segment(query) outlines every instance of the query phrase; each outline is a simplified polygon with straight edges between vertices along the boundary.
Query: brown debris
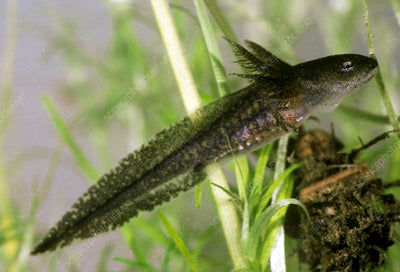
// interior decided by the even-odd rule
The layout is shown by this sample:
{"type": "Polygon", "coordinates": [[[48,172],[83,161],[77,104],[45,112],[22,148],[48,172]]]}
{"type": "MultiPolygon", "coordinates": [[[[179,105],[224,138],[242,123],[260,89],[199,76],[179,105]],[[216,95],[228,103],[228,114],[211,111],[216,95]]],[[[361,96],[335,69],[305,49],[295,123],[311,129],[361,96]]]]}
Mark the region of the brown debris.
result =
{"type": "MultiPolygon", "coordinates": [[[[295,155],[298,160],[304,161],[304,166],[297,172],[298,197],[306,206],[310,215],[313,226],[312,228],[304,213],[300,212],[300,224],[296,235],[301,238],[301,248],[298,253],[301,261],[308,263],[312,271],[369,271],[383,266],[385,259],[385,253],[388,247],[394,243],[393,234],[393,228],[400,219],[400,203],[391,195],[384,194],[383,182],[375,176],[366,163],[353,164],[353,159],[348,154],[339,152],[341,145],[334,137],[323,131],[317,130],[306,134],[296,143],[295,155]]],[[[286,225],[291,223],[287,220],[286,225]]]]}

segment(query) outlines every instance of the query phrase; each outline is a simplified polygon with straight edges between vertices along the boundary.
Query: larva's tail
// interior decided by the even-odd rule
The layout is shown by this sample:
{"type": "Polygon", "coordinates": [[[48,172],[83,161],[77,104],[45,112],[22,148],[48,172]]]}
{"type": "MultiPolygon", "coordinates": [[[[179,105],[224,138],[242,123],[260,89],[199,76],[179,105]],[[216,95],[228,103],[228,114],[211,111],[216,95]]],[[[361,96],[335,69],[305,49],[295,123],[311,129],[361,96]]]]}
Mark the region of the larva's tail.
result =
{"type": "MultiPolygon", "coordinates": [[[[101,186],[93,185],[72,207],[33,250],[30,254],[34,255],[54,250],[59,247],[63,247],[70,244],[75,238],[86,239],[96,237],[98,234],[107,232],[121,226],[131,218],[137,215],[138,211],[145,210],[151,210],[156,206],[161,204],[176,196],[179,192],[188,190],[196,184],[205,179],[206,175],[204,171],[198,172],[191,170],[153,188],[151,180],[145,175],[143,179],[139,180],[119,194],[112,198],[106,201],[95,209],[91,209],[86,206],[87,199],[90,198],[102,197],[103,192],[101,186]]],[[[113,174],[118,177],[117,173],[113,172],[106,177],[110,178],[113,174]]]]}

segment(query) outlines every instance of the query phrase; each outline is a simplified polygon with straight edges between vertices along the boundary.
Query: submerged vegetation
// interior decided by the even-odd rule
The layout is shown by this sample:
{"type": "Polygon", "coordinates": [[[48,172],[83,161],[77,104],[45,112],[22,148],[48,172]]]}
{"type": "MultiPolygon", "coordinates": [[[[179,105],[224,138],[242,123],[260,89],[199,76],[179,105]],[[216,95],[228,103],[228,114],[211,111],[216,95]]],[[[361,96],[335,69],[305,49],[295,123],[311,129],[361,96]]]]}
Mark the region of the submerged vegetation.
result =
{"type": "MultiPolygon", "coordinates": [[[[37,34],[62,55],[65,72],[63,86],[41,94],[41,103],[47,114],[43,119],[52,124],[52,138],[59,142],[45,157],[50,162],[48,168],[23,176],[34,189],[29,200],[22,198],[11,184],[18,181],[14,174],[23,171],[24,163],[35,158],[35,151],[19,149],[24,160],[9,158],[5,147],[16,132],[9,129],[19,109],[35,97],[18,93],[12,74],[16,49],[17,0],[7,0],[5,19],[7,23],[1,62],[0,169],[0,270],[9,271],[209,271],[281,271],[285,262],[287,271],[309,271],[308,267],[299,261],[298,252],[305,252],[302,241],[288,236],[274,247],[275,237],[280,234],[286,207],[290,204],[305,205],[291,197],[295,182],[292,172],[303,166],[302,161],[288,166],[287,138],[281,138],[279,145],[271,144],[246,157],[240,157],[225,168],[216,172],[210,181],[182,195],[175,201],[159,208],[158,212],[142,213],[123,227],[119,236],[99,251],[96,264],[87,263],[98,242],[96,237],[54,254],[30,257],[29,252],[56,216],[38,217],[41,211],[52,212],[42,205],[49,196],[49,188],[56,178],[57,166],[64,163],[60,158],[64,152],[72,157],[83,181],[94,182],[121,158],[152,136],[201,104],[205,104],[248,84],[238,77],[226,75],[232,72],[242,73],[232,62],[234,58],[221,35],[235,41],[254,40],[290,64],[332,54],[355,53],[367,55],[369,42],[370,53],[378,59],[381,71],[377,86],[374,82],[346,100],[334,113],[318,116],[318,121],[309,120],[305,125],[307,130],[314,127],[329,129],[332,122],[337,137],[342,139],[345,152],[359,146],[358,136],[364,140],[398,126],[398,118],[394,115],[399,99],[396,90],[400,83],[399,70],[400,35],[398,6],[394,0],[392,6],[385,2],[371,1],[367,32],[364,23],[364,7],[361,1],[265,1],[228,1],[218,0],[171,1],[168,6],[165,1],[100,1],[112,28],[107,45],[102,54],[84,47],[79,38],[91,32],[90,27],[81,28],[77,22],[49,7],[49,24],[44,35],[38,30],[37,34]],[[167,35],[171,28],[176,28],[176,36],[167,35]],[[181,56],[175,56],[177,46],[181,48],[181,56]],[[168,23],[164,22],[168,13],[172,14],[168,23]],[[28,211],[29,216],[22,216],[21,210],[28,211]],[[376,52],[371,51],[373,38],[376,52]]],[[[392,137],[361,153],[360,160],[368,163],[382,181],[389,182],[399,180],[400,151],[397,137],[392,137]]],[[[398,271],[400,246],[393,234],[395,244],[385,251],[384,271],[398,271]]],[[[400,191],[394,187],[385,191],[400,200],[400,191]]],[[[67,204],[56,212],[60,215],[69,208],[67,204]]],[[[379,211],[383,208],[378,204],[370,208],[379,211]]],[[[376,188],[376,195],[382,196],[381,188],[376,188]]],[[[64,194],[53,190],[51,194],[64,194]]],[[[100,36],[102,42],[108,37],[100,36]]]]}

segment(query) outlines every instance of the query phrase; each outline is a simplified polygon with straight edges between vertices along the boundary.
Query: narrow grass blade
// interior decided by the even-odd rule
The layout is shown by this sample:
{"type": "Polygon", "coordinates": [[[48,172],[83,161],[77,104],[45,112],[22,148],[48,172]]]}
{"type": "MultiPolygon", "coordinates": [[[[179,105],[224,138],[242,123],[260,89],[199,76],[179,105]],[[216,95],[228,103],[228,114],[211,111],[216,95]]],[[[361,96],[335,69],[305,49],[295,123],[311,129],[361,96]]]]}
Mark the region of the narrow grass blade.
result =
{"type": "Polygon", "coordinates": [[[200,272],[200,270],[197,263],[196,263],[194,259],[178,234],[164,215],[160,212],[158,212],[158,214],[163,223],[176,245],[191,267],[193,271],[198,272],[200,272]]]}
{"type": "Polygon", "coordinates": [[[21,241],[21,243],[18,254],[16,258],[9,271],[14,272],[27,271],[28,265],[28,261],[30,258],[30,252],[32,247],[34,234],[34,229],[35,217],[39,201],[36,194],[32,201],[29,217],[25,223],[24,221],[24,232],[21,241]]]}
{"type": "Polygon", "coordinates": [[[195,196],[196,208],[200,208],[201,206],[202,190],[203,183],[200,183],[196,185],[195,190],[195,196]]]}
{"type": "MultiPolygon", "coordinates": [[[[247,194],[245,192],[245,185],[247,182],[248,170],[248,166],[249,165],[245,166],[246,172],[246,178],[244,177],[241,166],[240,167],[239,162],[232,148],[229,137],[228,135],[225,135],[229,148],[233,158],[234,158],[235,167],[235,171],[238,185],[240,199],[244,201],[246,203],[248,199],[247,196],[247,194]]],[[[247,165],[247,160],[246,163],[247,165]]]]}
{"type": "Polygon", "coordinates": [[[302,165],[302,162],[297,163],[293,164],[288,168],[270,185],[267,190],[262,197],[259,205],[257,210],[255,218],[257,219],[265,208],[271,199],[274,192],[285,180],[291,173],[302,165]]]}
{"type": "Polygon", "coordinates": [[[228,195],[234,199],[238,201],[242,200],[240,198],[240,197],[235,194],[229,190],[217,184],[213,183],[211,183],[212,185],[217,187],[223,191],[228,195]]]}
{"type": "Polygon", "coordinates": [[[60,136],[64,142],[70,150],[78,166],[84,175],[92,182],[96,182],[99,176],[99,175],[89,161],[85,156],[72,135],[66,124],[61,117],[49,97],[46,96],[42,98],[42,102],[49,114],[52,122],[60,136]]]}
{"type": "MultiPolygon", "coordinates": [[[[384,125],[390,124],[390,121],[388,116],[371,113],[371,112],[353,107],[344,105],[340,105],[338,110],[340,111],[340,110],[347,114],[347,116],[351,116],[353,118],[357,119],[361,119],[365,121],[371,122],[384,125]]],[[[400,120],[399,116],[398,118],[397,116],[397,120],[400,120]]]]}
{"type": "Polygon", "coordinates": [[[47,271],[50,272],[55,272],[59,271],[57,269],[57,261],[60,259],[61,255],[61,251],[57,251],[51,258],[48,262],[48,267],[47,271]]]}
{"type": "Polygon", "coordinates": [[[172,243],[171,246],[167,248],[165,253],[161,267],[161,272],[169,272],[169,268],[168,268],[171,258],[170,259],[171,253],[172,253],[174,249],[174,245],[172,243]]]}
{"type": "Polygon", "coordinates": [[[113,259],[118,262],[126,264],[130,266],[133,266],[138,267],[144,269],[148,270],[146,271],[156,272],[156,270],[152,268],[149,264],[145,263],[143,263],[131,260],[124,258],[118,257],[114,257],[113,259]]]}
{"type": "Polygon", "coordinates": [[[158,226],[142,218],[138,217],[132,223],[132,221],[128,223],[129,228],[134,228],[137,230],[139,229],[153,241],[155,242],[153,243],[159,244],[167,248],[170,246],[171,241],[164,235],[163,235],[158,226]]]}
{"type": "Polygon", "coordinates": [[[211,224],[208,229],[203,233],[199,236],[198,240],[195,247],[193,251],[193,255],[195,259],[195,260],[199,260],[200,255],[205,246],[208,240],[209,241],[211,238],[213,230],[214,232],[214,228],[211,224]]]}
{"type": "Polygon", "coordinates": [[[107,270],[107,265],[108,261],[110,258],[112,247],[108,245],[104,247],[101,253],[96,267],[97,267],[97,272],[106,272],[107,270]]]}
{"type": "Polygon", "coordinates": [[[214,19],[223,33],[224,36],[234,41],[237,41],[237,38],[232,28],[226,19],[224,14],[222,10],[215,0],[204,0],[208,8],[214,19]]]}
{"type": "Polygon", "coordinates": [[[246,191],[247,186],[248,187],[250,176],[250,170],[248,161],[246,156],[241,156],[243,157],[235,158],[235,174],[237,181],[239,194],[241,199],[248,199],[248,191],[246,191]]]}
{"type": "MultiPolygon", "coordinates": [[[[396,130],[400,129],[400,124],[398,120],[388,92],[386,89],[380,69],[378,64],[378,71],[375,77],[380,93],[382,100],[389,118],[392,127],[396,130]]],[[[374,59],[378,62],[373,45],[373,41],[371,28],[369,20],[368,8],[365,0],[363,0],[365,21],[367,31],[368,41],[369,53],[370,57],[374,59]]],[[[396,135],[400,138],[399,134],[396,135]]]]}
{"type": "MultiPolygon", "coordinates": [[[[20,245],[18,239],[14,239],[15,233],[15,221],[11,212],[12,210],[10,195],[8,184],[8,178],[5,173],[5,171],[0,171],[0,228],[1,233],[0,236],[0,243],[2,246],[3,251],[0,251],[1,256],[7,259],[13,259],[20,245]]],[[[0,137],[0,165],[1,169],[4,169],[5,163],[3,157],[2,150],[1,135],[0,137]]]]}
{"type": "Polygon", "coordinates": [[[126,244],[127,244],[136,258],[137,261],[141,263],[146,263],[146,259],[145,256],[140,248],[141,247],[137,245],[135,239],[134,234],[130,225],[126,224],[121,229],[122,234],[126,244]]]}
{"type": "Polygon", "coordinates": [[[304,210],[306,210],[305,206],[297,199],[290,198],[288,199],[280,200],[273,204],[268,207],[267,209],[263,211],[259,217],[254,223],[250,230],[250,234],[246,248],[246,253],[249,259],[254,262],[256,259],[256,255],[259,241],[261,240],[261,235],[265,228],[268,227],[270,221],[273,215],[277,213],[281,208],[286,206],[290,204],[300,205],[304,210]]]}
{"type": "Polygon", "coordinates": [[[261,192],[263,182],[266,170],[268,159],[269,161],[269,156],[273,146],[273,143],[271,143],[266,146],[262,148],[258,159],[256,168],[253,180],[249,183],[247,189],[246,187],[246,191],[251,192],[250,197],[254,202],[254,203],[258,203],[261,192]]]}
{"type": "Polygon", "coordinates": [[[212,23],[208,16],[206,7],[203,0],[193,0],[196,8],[202,31],[207,47],[209,55],[212,65],[220,95],[220,96],[224,96],[228,93],[226,83],[226,72],[222,64],[222,60],[216,37],[212,23]]]}

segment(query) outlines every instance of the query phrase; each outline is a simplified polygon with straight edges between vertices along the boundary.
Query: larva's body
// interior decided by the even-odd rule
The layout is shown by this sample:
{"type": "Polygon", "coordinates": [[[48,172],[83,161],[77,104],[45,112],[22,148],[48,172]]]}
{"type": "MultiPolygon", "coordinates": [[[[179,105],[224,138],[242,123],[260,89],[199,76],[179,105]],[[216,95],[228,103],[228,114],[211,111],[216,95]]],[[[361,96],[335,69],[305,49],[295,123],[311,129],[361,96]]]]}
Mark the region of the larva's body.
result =
{"type": "Polygon", "coordinates": [[[256,74],[247,76],[254,80],[253,84],[245,88],[211,103],[156,135],[147,145],[125,157],[115,169],[106,174],[81,197],[33,251],[32,255],[67,245],[75,238],[88,238],[118,227],[142,210],[150,210],[205,179],[206,175],[205,167],[232,157],[232,152],[239,153],[249,152],[278,138],[299,126],[312,114],[333,110],[342,99],[367,83],[376,74],[376,62],[367,57],[356,55],[342,55],[332,56],[293,66],[288,65],[254,43],[248,42],[255,56],[236,44],[232,44],[242,66],[256,70],[256,74]]]}

